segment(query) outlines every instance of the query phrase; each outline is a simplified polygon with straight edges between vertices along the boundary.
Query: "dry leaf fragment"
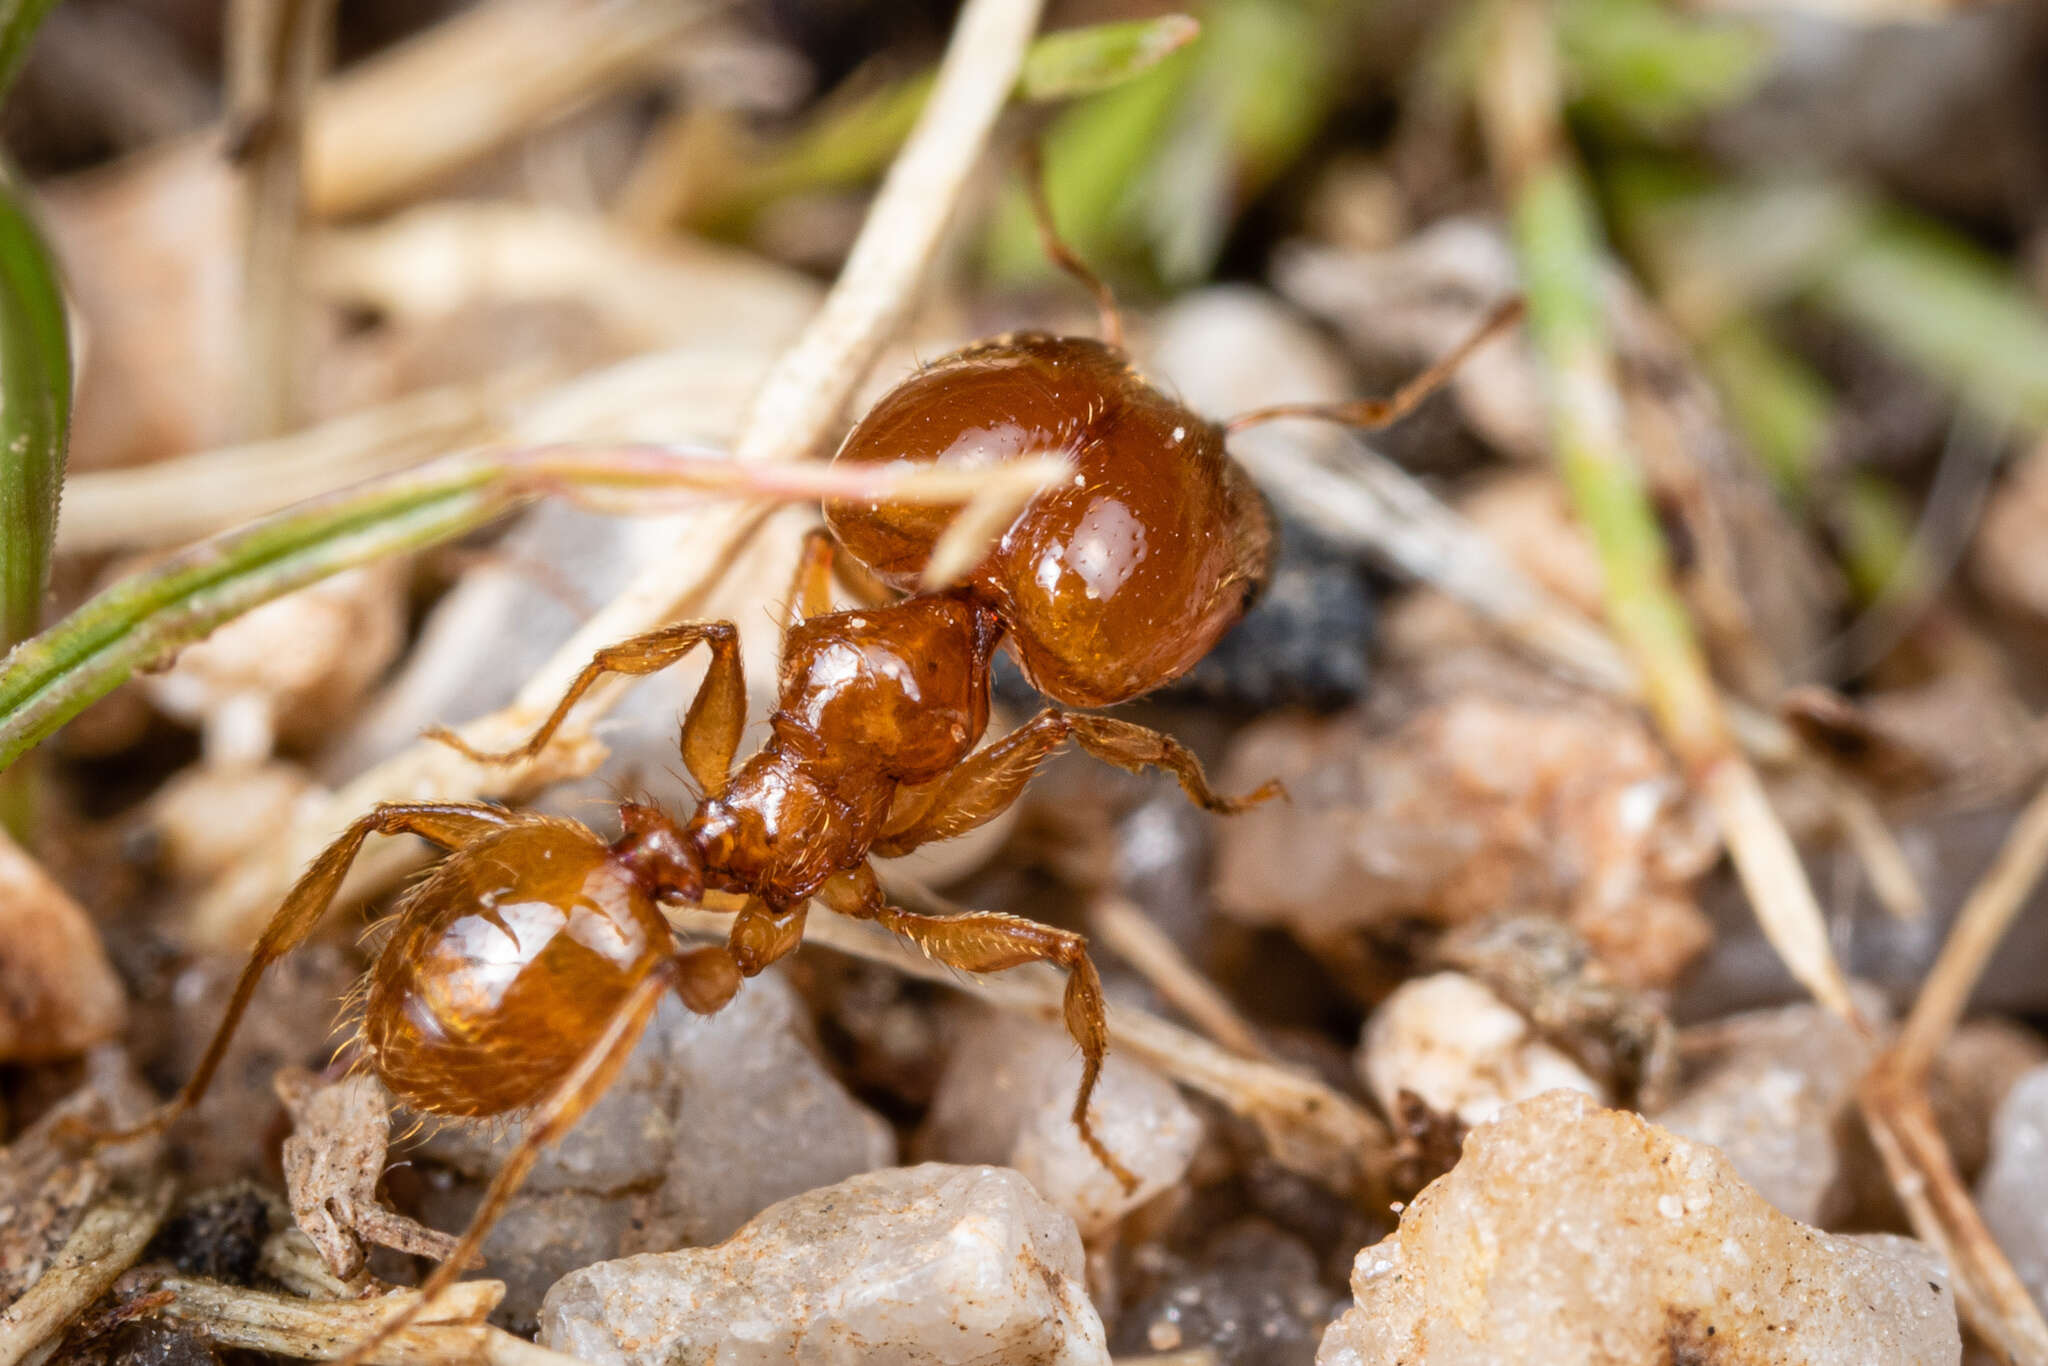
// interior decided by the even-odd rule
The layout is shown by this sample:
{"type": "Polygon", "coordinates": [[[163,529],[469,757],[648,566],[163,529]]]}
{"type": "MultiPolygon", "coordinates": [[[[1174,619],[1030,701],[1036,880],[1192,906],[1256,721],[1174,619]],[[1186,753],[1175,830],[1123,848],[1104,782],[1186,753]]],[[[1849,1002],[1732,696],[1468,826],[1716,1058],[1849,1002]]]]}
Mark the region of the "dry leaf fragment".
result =
{"type": "Polygon", "coordinates": [[[290,1068],[277,1073],[272,1085],[293,1119],[293,1133],[284,1141],[282,1157],[292,1215],[334,1274],[345,1280],[358,1274],[364,1263],[363,1241],[438,1260],[451,1256],[458,1240],[392,1211],[378,1202],[376,1192],[383,1173],[388,1143],[388,1106],[382,1087],[372,1075],[357,1074],[329,1083],[304,1068],[290,1068]]]}

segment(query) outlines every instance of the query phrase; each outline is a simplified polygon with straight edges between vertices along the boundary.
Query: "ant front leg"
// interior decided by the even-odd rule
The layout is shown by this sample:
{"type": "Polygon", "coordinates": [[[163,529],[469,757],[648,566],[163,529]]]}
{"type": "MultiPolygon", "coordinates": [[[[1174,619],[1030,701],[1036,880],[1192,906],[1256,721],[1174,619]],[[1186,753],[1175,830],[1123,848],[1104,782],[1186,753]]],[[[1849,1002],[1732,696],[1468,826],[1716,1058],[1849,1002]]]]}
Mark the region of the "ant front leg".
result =
{"type": "Polygon", "coordinates": [[[729,620],[680,624],[651,631],[599,651],[582,670],[545,721],[523,745],[504,752],[481,752],[447,728],[433,727],[425,733],[479,763],[505,764],[533,758],[547,745],[587,690],[608,673],[643,677],[675,664],[700,642],[710,647],[712,661],[686,716],[680,745],[686,766],[707,795],[716,795],[724,789],[745,723],[746,696],[736,628],[729,620]]]}
{"type": "Polygon", "coordinates": [[[200,1101],[217,1071],[265,970],[306,940],[330,906],[361,847],[371,834],[416,834],[452,852],[524,818],[488,805],[461,803],[384,804],[354,822],[317,857],[291,889],[261,935],[233,991],[227,1010],[198,1066],[177,1096],[140,1125],[119,1132],[80,1134],[96,1144],[114,1144],[161,1132],[200,1101]]]}
{"type": "Polygon", "coordinates": [[[736,917],[728,942],[730,955],[744,976],[751,977],[794,950],[802,940],[808,905],[807,901],[799,901],[792,905],[776,907],[757,899],[750,899],[736,917]]]}
{"type": "Polygon", "coordinates": [[[836,546],[828,532],[814,527],[806,533],[783,616],[782,628],[785,635],[792,626],[813,617],[828,614],[831,609],[831,587],[836,546]]]}
{"type": "Polygon", "coordinates": [[[817,893],[833,912],[874,922],[906,938],[930,958],[966,972],[987,974],[1035,962],[1049,962],[1068,973],[1062,1011],[1067,1030],[1082,1052],[1083,1071],[1072,1115],[1085,1145],[1128,1191],[1137,1189],[1137,1177],[1110,1153],[1093,1129],[1088,1108],[1108,1050],[1108,1034],[1101,982],[1081,935],[1003,913],[972,911],[950,916],[919,915],[887,904],[872,868],[865,863],[850,872],[833,876],[817,893]]]}
{"type": "Polygon", "coordinates": [[[563,1137],[588,1111],[616,1077],[669,989],[685,993],[703,960],[693,951],[669,956],[643,977],[617,1006],[605,1029],[548,1098],[529,1115],[524,1135],[491,1182],[479,1206],[451,1254],[432,1271],[408,1304],[387,1318],[343,1358],[343,1366],[361,1366],[382,1345],[403,1330],[479,1256],[485,1240],[521,1186],[542,1150],[563,1137]]]}
{"type": "Polygon", "coordinates": [[[923,844],[961,835],[986,823],[1016,801],[1041,764],[1070,738],[1096,757],[1132,772],[1155,766],[1172,772],[1192,801],[1216,814],[1233,814],[1282,793],[1278,782],[1269,782],[1241,799],[1220,795],[1211,788],[1198,759],[1170,736],[1127,722],[1089,714],[1047,710],[1014,731],[973,754],[942,779],[902,793],[872,851],[883,857],[899,856],[923,844]]]}

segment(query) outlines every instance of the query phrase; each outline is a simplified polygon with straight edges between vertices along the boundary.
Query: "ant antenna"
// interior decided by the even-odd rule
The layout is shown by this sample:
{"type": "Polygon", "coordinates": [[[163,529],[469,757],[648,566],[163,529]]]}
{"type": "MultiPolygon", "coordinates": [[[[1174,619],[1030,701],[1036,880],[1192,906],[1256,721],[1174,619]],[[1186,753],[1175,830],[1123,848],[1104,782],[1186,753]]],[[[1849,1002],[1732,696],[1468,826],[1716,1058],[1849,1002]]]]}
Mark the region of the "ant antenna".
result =
{"type": "Polygon", "coordinates": [[[1061,238],[1055,225],[1045,189],[1042,150],[1036,136],[1026,140],[1023,150],[1023,176],[1034,220],[1044,252],[1055,265],[1077,279],[1094,297],[1098,310],[1103,341],[1112,348],[1122,350],[1123,330],[1119,311],[1113,292],[1061,238]]]}
{"type": "Polygon", "coordinates": [[[1497,306],[1480,327],[1450,352],[1403,385],[1390,397],[1326,404],[1296,403],[1258,408],[1229,419],[1223,426],[1226,434],[1279,418],[1306,418],[1328,420],[1363,429],[1382,428],[1406,416],[1454,374],[1474,352],[1519,321],[1525,310],[1524,300],[1517,295],[1497,306]]]}

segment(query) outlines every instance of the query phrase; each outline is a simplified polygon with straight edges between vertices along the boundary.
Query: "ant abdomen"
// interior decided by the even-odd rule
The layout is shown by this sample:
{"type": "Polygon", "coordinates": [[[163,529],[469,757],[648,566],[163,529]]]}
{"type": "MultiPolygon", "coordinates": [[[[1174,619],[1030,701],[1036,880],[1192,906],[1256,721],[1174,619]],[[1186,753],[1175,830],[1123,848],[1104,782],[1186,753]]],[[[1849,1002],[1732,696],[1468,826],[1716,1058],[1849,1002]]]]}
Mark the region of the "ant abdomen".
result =
{"type": "MultiPolygon", "coordinates": [[[[835,460],[862,463],[905,461],[970,468],[1037,455],[1062,454],[1076,466],[1072,484],[1039,495],[964,582],[1006,624],[1011,651],[1039,691],[1070,706],[1104,706],[1142,694],[1184,673],[1227,631],[1266,572],[1270,531],[1262,497],[1225,453],[1220,429],[1145,382],[1117,349],[1096,340],[1025,333],[971,346],[920,371],[879,401],[848,435],[835,460]]],[[[941,509],[832,503],[826,517],[842,547],[890,585],[913,590],[948,517],[941,509]]]]}
{"type": "Polygon", "coordinates": [[[634,874],[591,831],[571,823],[534,819],[510,825],[447,858],[405,899],[390,942],[372,967],[362,1027],[371,1065],[396,1097],[417,1112],[468,1117],[496,1116],[526,1109],[549,1095],[604,1032],[635,985],[672,949],[668,925],[634,874]]]}

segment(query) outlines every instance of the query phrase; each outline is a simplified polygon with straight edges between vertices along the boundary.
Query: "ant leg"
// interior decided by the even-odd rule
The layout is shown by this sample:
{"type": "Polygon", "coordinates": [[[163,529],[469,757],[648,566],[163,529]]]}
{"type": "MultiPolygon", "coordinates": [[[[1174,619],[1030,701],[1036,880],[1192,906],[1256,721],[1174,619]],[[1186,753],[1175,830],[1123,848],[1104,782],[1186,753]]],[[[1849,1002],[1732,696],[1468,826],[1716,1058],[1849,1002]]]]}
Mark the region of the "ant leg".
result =
{"type": "Polygon", "coordinates": [[[709,646],[713,659],[685,718],[680,745],[686,766],[708,795],[717,795],[725,786],[745,723],[746,695],[736,630],[730,621],[690,622],[657,629],[599,651],[577,676],[549,716],[524,744],[505,752],[483,753],[445,727],[432,727],[425,733],[479,763],[504,764],[532,758],[544,748],[588,689],[607,674],[646,676],[675,664],[700,642],[709,646]]]}
{"type": "Polygon", "coordinates": [[[1446,382],[1478,349],[1519,321],[1525,310],[1524,300],[1516,296],[1496,306],[1479,327],[1455,348],[1387,397],[1330,404],[1291,403],[1258,408],[1229,419],[1223,424],[1226,433],[1281,418],[1307,418],[1327,420],[1367,430],[1387,426],[1412,412],[1427,397],[1446,382]]]}
{"type": "Polygon", "coordinates": [[[728,944],[730,955],[744,976],[751,977],[796,948],[802,939],[808,904],[805,900],[779,908],[757,899],[750,899],[737,915],[729,935],[728,944]]]}
{"type": "Polygon", "coordinates": [[[830,910],[854,918],[871,920],[909,940],[928,957],[969,973],[990,973],[1037,961],[1055,964],[1068,974],[1062,1009],[1066,1029],[1081,1050],[1084,1069],[1071,1116],[1086,1146],[1129,1192],[1137,1187],[1137,1178],[1111,1154],[1094,1131],[1087,1111],[1109,1046],[1102,986],[1082,935],[1003,913],[970,911],[951,916],[921,915],[888,905],[870,865],[864,864],[827,880],[818,893],[830,910]]]}
{"type": "Polygon", "coordinates": [[[1059,235],[1045,190],[1042,152],[1035,137],[1025,143],[1023,176],[1032,214],[1044,253],[1053,264],[1079,281],[1093,296],[1097,305],[1103,343],[1120,351],[1124,344],[1123,326],[1114,294],[1106,283],[1090,269],[1059,235]]]}
{"type": "Polygon", "coordinates": [[[640,980],[616,1008],[605,1029],[549,1097],[530,1114],[525,1133],[490,1184],[483,1199],[452,1253],[429,1274],[410,1303],[390,1316],[343,1358],[344,1366],[360,1366],[379,1347],[414,1321],[422,1310],[453,1283],[479,1257],[483,1242],[523,1183],[540,1152],[568,1132],[614,1080],[668,990],[681,987],[689,978],[691,954],[667,957],[640,980]]]}
{"type": "Polygon", "coordinates": [[[328,909],[368,835],[412,833],[450,850],[461,848],[494,831],[519,823],[524,818],[492,806],[464,803],[384,804],[354,822],[315,859],[293,886],[259,938],[237,982],[226,1011],[199,1064],[178,1095],[137,1126],[118,1132],[85,1134],[97,1145],[120,1143],[163,1131],[202,1098],[219,1066],[264,971],[304,941],[328,909]]]}
{"type": "Polygon", "coordinates": [[[893,858],[925,843],[955,837],[988,822],[1017,799],[1040,765],[1070,737],[1100,759],[1134,772],[1151,765],[1172,771],[1192,800],[1214,813],[1232,814],[1279,794],[1279,784],[1270,782],[1243,798],[1224,797],[1211,789],[1197,758],[1170,737],[1123,721],[1092,715],[1047,710],[1008,735],[974,753],[943,778],[919,788],[904,790],[873,847],[875,854],[893,858]]]}
{"type": "Polygon", "coordinates": [[[713,1014],[730,1002],[740,986],[743,975],[733,953],[724,945],[708,945],[678,951],[675,957],[677,979],[675,990],[687,1008],[698,1014],[713,1014]]]}
{"type": "Polygon", "coordinates": [[[821,528],[812,528],[805,536],[800,557],[784,612],[783,629],[785,635],[791,627],[807,619],[828,613],[831,609],[831,589],[835,545],[829,533],[821,528]]]}

